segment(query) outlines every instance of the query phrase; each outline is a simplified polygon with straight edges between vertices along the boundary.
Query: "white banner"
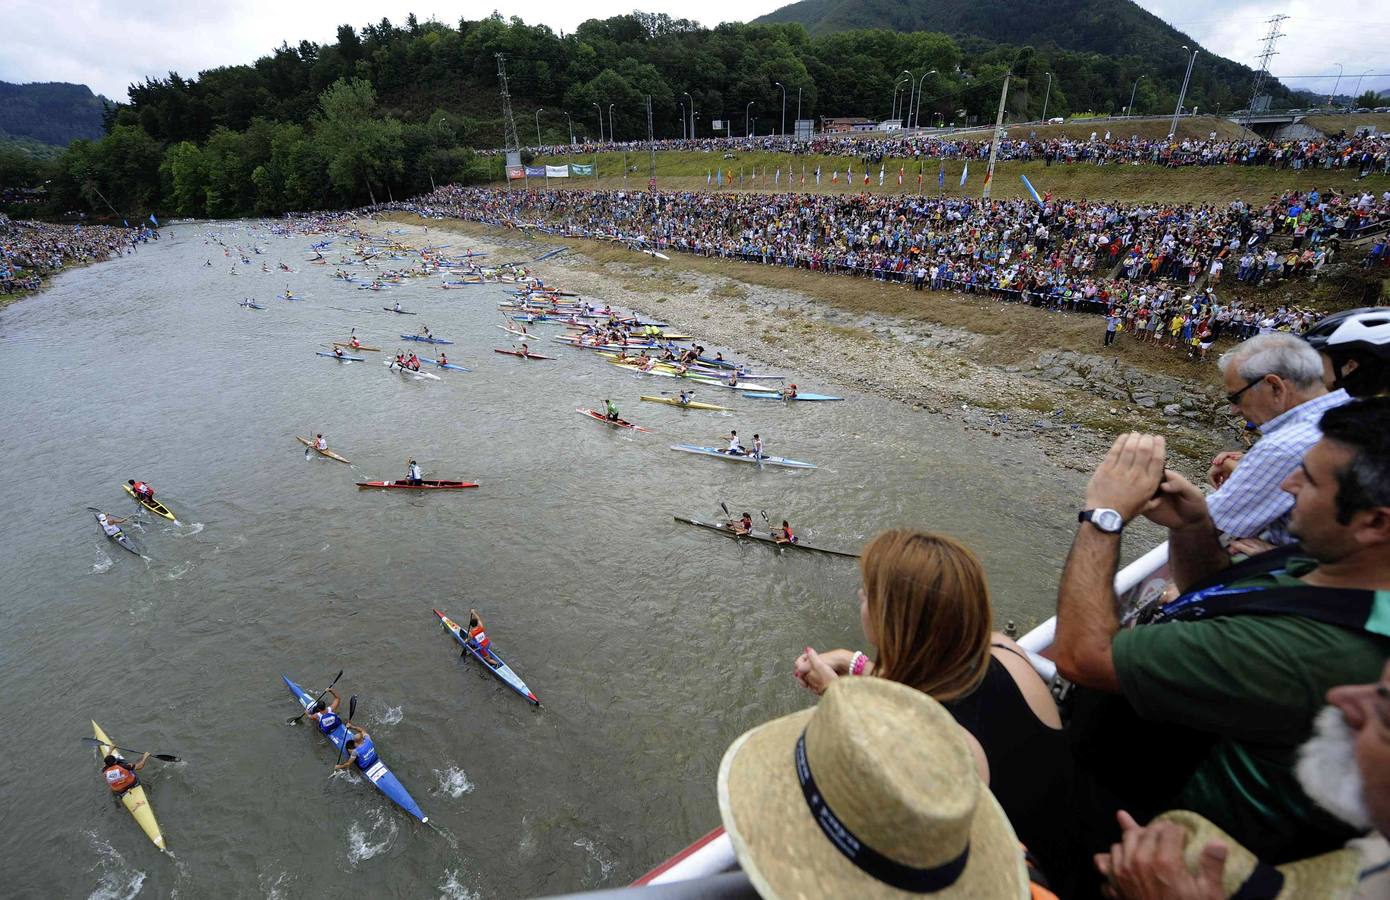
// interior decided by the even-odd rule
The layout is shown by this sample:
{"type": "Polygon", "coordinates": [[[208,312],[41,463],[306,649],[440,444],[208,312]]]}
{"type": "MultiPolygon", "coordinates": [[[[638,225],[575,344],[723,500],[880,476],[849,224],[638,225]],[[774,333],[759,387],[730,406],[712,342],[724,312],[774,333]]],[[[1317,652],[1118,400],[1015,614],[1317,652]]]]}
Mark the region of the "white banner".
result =
{"type": "Polygon", "coordinates": [[[547,164],[546,168],[546,177],[553,178],[563,178],[569,176],[569,165],[552,166],[547,164]]]}

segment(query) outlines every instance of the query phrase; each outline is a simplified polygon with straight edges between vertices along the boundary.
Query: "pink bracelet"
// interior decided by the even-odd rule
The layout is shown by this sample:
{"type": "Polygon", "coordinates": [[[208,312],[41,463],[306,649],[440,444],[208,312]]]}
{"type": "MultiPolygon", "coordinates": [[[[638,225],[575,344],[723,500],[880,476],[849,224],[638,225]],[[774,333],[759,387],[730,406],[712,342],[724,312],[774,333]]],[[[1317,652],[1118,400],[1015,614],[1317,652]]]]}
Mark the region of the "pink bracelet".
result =
{"type": "Polygon", "coordinates": [[[851,659],[850,674],[854,676],[862,675],[868,660],[867,656],[863,653],[856,650],[851,659]]]}

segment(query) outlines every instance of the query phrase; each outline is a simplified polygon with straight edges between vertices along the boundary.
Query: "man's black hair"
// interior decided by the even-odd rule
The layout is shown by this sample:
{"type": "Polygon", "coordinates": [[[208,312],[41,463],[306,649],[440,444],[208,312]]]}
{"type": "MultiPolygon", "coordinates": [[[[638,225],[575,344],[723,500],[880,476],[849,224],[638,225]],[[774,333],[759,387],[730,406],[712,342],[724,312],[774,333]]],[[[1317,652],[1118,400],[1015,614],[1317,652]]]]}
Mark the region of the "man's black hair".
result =
{"type": "Polygon", "coordinates": [[[1338,474],[1337,521],[1346,526],[1357,511],[1378,507],[1390,507],[1390,395],[1359,400],[1328,410],[1319,421],[1324,437],[1352,451],[1353,458],[1338,474]]]}

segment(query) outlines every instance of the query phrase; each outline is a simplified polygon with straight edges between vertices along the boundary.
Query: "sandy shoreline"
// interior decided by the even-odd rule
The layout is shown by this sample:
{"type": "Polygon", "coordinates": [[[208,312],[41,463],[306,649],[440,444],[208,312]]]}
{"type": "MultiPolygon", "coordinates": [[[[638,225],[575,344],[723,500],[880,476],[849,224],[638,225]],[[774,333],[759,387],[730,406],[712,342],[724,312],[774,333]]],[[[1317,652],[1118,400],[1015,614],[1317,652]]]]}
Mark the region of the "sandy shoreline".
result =
{"type": "MultiPolygon", "coordinates": [[[[733,358],[750,361],[757,370],[785,371],[805,390],[816,391],[818,381],[836,383],[904,403],[910,409],[940,415],[1003,441],[1027,441],[1064,468],[1091,471],[1119,431],[1135,429],[1166,435],[1174,466],[1191,474],[1204,474],[1208,456],[1223,445],[1236,445],[1234,431],[1218,432],[1222,410],[1217,388],[1205,379],[1185,380],[1148,373],[1085,353],[1041,352],[1020,360],[991,361],[991,337],[964,330],[843,309],[799,291],[766,286],[739,279],[740,271],[765,267],[723,260],[718,274],[698,270],[676,253],[668,263],[618,246],[520,232],[458,221],[423,221],[413,216],[392,216],[373,227],[407,243],[438,243],[441,231],[454,235],[453,248],[488,251],[490,261],[526,261],[563,246],[566,252],[530,267],[550,284],[577,291],[591,302],[606,302],[664,322],[733,358]]],[[[952,296],[955,302],[995,304],[990,298],[952,296]]],[[[807,272],[793,274],[834,282],[839,278],[807,272]]],[[[1073,314],[1026,310],[1042,317],[1073,314]]],[[[901,286],[881,285],[882,291],[902,291],[901,286]]],[[[1210,366],[1193,370],[1209,378],[1210,366]]]]}

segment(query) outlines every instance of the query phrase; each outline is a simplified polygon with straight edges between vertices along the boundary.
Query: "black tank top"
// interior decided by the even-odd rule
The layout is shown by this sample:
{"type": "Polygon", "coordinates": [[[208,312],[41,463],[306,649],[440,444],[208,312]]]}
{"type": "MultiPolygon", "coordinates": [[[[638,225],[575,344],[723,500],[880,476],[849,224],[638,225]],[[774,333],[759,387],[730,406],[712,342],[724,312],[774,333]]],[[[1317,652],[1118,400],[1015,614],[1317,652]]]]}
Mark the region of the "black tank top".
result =
{"type": "Polygon", "coordinates": [[[1063,897],[1073,896],[1068,888],[1079,861],[1086,860],[1070,808],[1075,769],[1063,731],[1049,727],[1034,714],[1009,671],[999,660],[991,656],[985,678],[972,694],[943,703],[960,725],[970,732],[982,746],[990,766],[990,787],[1024,845],[1033,854],[1055,890],[1063,897]]]}

